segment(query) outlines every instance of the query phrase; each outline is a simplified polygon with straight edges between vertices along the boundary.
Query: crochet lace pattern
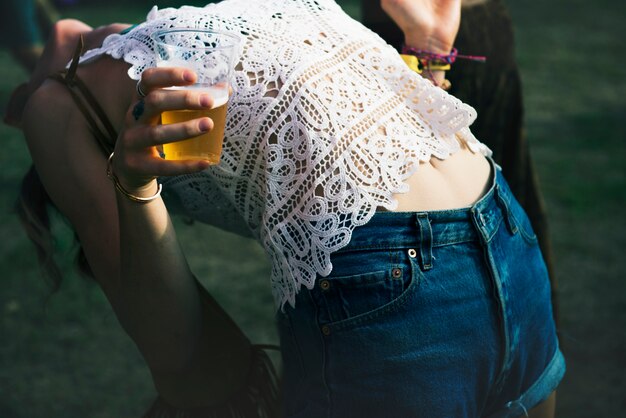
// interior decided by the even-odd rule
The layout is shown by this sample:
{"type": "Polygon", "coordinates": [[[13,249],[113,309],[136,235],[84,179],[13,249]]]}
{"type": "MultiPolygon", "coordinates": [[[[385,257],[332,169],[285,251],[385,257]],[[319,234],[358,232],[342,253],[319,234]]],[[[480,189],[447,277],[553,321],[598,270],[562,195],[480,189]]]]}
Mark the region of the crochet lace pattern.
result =
{"type": "Polygon", "coordinates": [[[302,286],[313,288],[317,275],[326,276],[333,270],[329,255],[348,244],[353,229],[368,222],[379,206],[393,211],[397,204],[392,195],[409,191],[405,181],[418,169],[418,165],[434,157],[443,159],[460,149],[459,141],[463,141],[473,152],[489,155],[490,151],[472,135],[468,127],[476,117],[474,110],[408,69],[396,51],[375,34],[348,16],[331,0],[228,0],[200,8],[152,9],[145,22],[127,33],[108,36],[101,48],[85,53],[83,61],[107,54],[131,64],[129,76],[137,81],[144,69],[155,65],[153,45],[149,35],[156,30],[175,27],[205,28],[238,33],[242,41],[228,112],[222,162],[199,174],[180,176],[164,180],[164,190],[178,199],[188,216],[241,233],[250,233],[264,246],[272,265],[271,279],[273,294],[278,307],[295,303],[295,296],[302,286]]]}

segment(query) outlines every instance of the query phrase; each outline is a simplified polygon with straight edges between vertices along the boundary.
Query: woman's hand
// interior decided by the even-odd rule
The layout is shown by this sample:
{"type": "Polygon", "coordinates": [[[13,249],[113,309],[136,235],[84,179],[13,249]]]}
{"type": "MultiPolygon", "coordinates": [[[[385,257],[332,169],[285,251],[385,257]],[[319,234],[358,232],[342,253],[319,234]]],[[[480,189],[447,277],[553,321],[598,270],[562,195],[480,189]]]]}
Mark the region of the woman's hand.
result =
{"type": "Polygon", "coordinates": [[[449,53],[452,48],[460,25],[461,5],[461,0],[381,0],[381,7],[395,22],[403,32],[405,36],[405,43],[415,48],[443,54],[449,53]]]}
{"type": "Polygon", "coordinates": [[[120,134],[116,143],[112,169],[122,185],[128,192],[140,196],[148,196],[154,194],[154,178],[161,176],[170,176],[197,172],[205,169],[211,164],[204,160],[170,161],[161,158],[157,147],[165,143],[180,141],[205,133],[213,128],[212,119],[205,117],[175,124],[159,125],[160,112],[171,110],[199,110],[212,108],[213,98],[208,94],[191,90],[169,90],[164,87],[192,85],[197,77],[193,71],[182,68],[149,68],[142,74],[141,91],[146,94],[145,99],[135,95],[135,99],[126,114],[125,127],[120,134]]]}

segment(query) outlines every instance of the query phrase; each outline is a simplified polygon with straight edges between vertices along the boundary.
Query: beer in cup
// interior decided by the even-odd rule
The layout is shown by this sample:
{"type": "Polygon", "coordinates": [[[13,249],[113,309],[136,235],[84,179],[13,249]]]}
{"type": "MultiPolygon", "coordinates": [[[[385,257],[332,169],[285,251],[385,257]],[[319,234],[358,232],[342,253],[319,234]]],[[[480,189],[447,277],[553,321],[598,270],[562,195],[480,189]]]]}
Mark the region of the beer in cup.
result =
{"type": "Polygon", "coordinates": [[[194,90],[209,94],[213,99],[213,107],[208,110],[179,110],[162,112],[161,119],[163,124],[183,122],[202,117],[210,117],[215,125],[211,131],[196,137],[163,145],[164,158],[170,160],[205,159],[214,164],[219,163],[221,155],[230,87],[230,82],[240,39],[236,36],[228,33],[209,30],[193,29],[169,29],[155,32],[152,36],[157,54],[156,61],[158,67],[182,67],[192,69],[197,75],[197,82],[189,86],[175,86],[167,88],[174,90],[194,90]]]}

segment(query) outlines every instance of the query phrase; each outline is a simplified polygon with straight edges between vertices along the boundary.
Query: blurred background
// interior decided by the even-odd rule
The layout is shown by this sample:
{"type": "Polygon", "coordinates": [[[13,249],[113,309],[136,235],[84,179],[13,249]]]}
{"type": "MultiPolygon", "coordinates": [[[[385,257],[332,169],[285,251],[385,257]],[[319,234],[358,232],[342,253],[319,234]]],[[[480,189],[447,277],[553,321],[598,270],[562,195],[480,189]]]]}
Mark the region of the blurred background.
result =
{"type": "MultiPolygon", "coordinates": [[[[626,74],[621,29],[626,18],[626,5],[618,0],[597,0],[592,3],[581,0],[523,1],[505,0],[515,31],[515,52],[522,79],[525,114],[524,126],[546,205],[560,302],[560,337],[569,366],[559,391],[557,417],[626,417],[626,171],[626,74]]],[[[21,179],[31,163],[20,131],[0,124],[0,368],[0,418],[139,417],[155,396],[148,372],[132,342],[125,336],[97,285],[73,272],[73,234],[62,219],[55,219],[58,255],[66,276],[59,291],[52,295],[38,268],[35,254],[12,210],[21,179]]],[[[192,228],[177,218],[176,226],[192,268],[256,343],[277,343],[269,283],[269,266],[261,248],[256,243],[198,223],[192,228]]],[[[47,21],[70,16],[94,26],[114,22],[142,22],[153,3],[162,7],[201,3],[176,1],[50,0],[38,15],[43,38],[47,21]]],[[[4,31],[0,40],[0,111],[4,113],[11,90],[29,76],[13,48],[10,32],[4,31]]],[[[347,12],[359,20],[363,16],[359,0],[338,1],[347,12]]],[[[10,20],[3,9],[2,22],[10,20]]]]}

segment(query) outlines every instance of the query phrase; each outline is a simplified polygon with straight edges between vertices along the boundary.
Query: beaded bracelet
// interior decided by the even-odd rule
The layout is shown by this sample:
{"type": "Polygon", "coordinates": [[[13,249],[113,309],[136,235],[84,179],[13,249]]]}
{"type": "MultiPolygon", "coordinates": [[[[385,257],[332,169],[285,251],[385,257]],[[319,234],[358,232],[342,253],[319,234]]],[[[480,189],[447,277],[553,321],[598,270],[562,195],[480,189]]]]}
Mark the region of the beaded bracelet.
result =
{"type": "Polygon", "coordinates": [[[487,61],[485,56],[463,55],[459,54],[457,49],[453,47],[449,54],[440,54],[424,50],[414,48],[407,45],[403,45],[402,50],[402,54],[416,56],[425,68],[431,63],[438,65],[446,65],[453,64],[458,59],[464,59],[481,62],[487,61]]]}
{"type": "Polygon", "coordinates": [[[115,153],[111,153],[107,161],[107,176],[113,183],[117,191],[133,202],[142,203],[146,203],[154,200],[159,197],[162,191],[162,184],[158,184],[158,189],[156,193],[152,196],[146,198],[137,196],[132,194],[125,189],[121,184],[117,176],[113,173],[112,166],[112,162],[114,154],[115,153]]]}
{"type": "Polygon", "coordinates": [[[436,64],[429,62],[427,66],[423,61],[419,60],[416,56],[407,54],[400,54],[400,55],[409,68],[420,75],[424,70],[437,71],[447,71],[451,69],[451,64],[436,64]]]}
{"type": "Polygon", "coordinates": [[[401,56],[404,61],[410,69],[420,74],[427,72],[430,80],[437,86],[447,91],[451,86],[450,80],[444,79],[440,85],[434,79],[433,71],[448,71],[457,58],[465,59],[482,62],[486,61],[486,57],[482,56],[460,55],[457,49],[453,47],[449,54],[440,54],[424,50],[414,48],[403,44],[401,56]]]}

